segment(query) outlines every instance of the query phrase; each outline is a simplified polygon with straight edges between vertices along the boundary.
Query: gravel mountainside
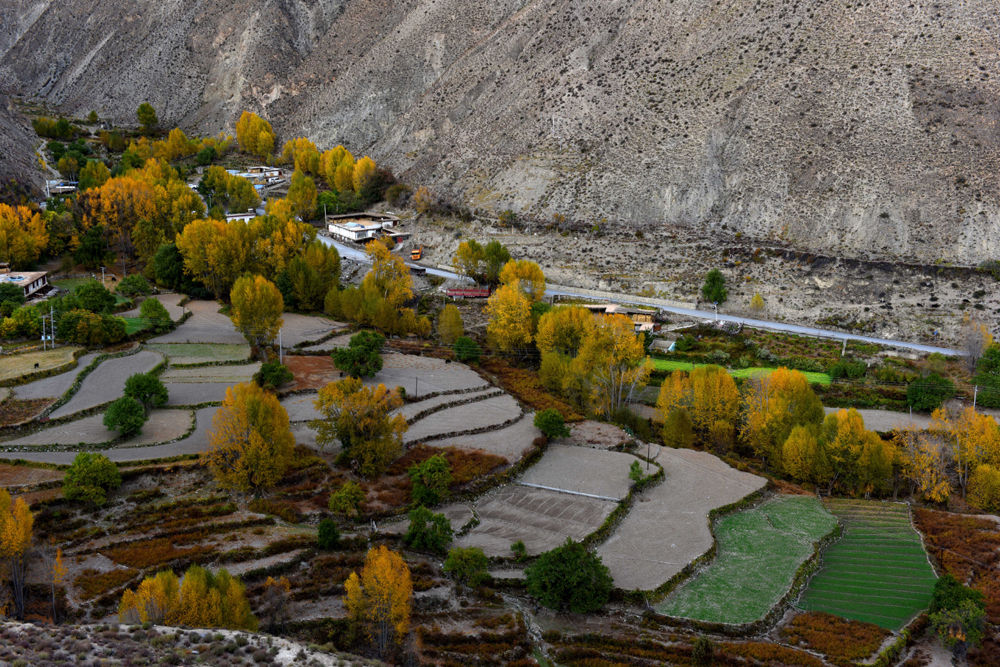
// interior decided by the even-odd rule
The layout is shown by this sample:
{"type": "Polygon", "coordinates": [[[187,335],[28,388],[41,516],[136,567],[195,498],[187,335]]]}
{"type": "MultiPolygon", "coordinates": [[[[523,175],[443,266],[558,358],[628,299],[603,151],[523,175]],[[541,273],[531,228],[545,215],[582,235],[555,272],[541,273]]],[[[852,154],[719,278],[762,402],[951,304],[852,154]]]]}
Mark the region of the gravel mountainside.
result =
{"type": "MultiPolygon", "coordinates": [[[[34,144],[37,140],[28,123],[10,107],[8,98],[0,94],[0,187],[14,180],[23,188],[40,192],[43,185],[42,178],[33,150],[34,144]]],[[[16,195],[13,203],[19,203],[16,195]]]]}
{"type": "Polygon", "coordinates": [[[69,113],[84,114],[92,108],[121,122],[133,122],[136,105],[148,99],[164,123],[212,133],[229,126],[244,107],[268,117],[285,138],[305,133],[323,146],[338,142],[389,165],[412,183],[427,184],[437,193],[482,211],[514,210],[543,221],[558,213],[572,223],[649,229],[667,224],[775,240],[839,255],[973,263],[1000,256],[1000,20],[992,0],[756,1],[655,0],[289,0],[233,1],[10,0],[0,7],[0,88],[59,105],[69,113]]]}

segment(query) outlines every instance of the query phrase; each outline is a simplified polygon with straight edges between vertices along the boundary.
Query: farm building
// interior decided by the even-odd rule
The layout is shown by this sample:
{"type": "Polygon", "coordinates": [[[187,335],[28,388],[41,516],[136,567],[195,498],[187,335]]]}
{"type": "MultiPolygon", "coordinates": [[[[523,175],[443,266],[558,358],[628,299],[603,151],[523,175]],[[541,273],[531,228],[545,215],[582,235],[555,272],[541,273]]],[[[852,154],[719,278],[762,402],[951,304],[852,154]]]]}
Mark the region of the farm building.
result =
{"type": "Polygon", "coordinates": [[[12,272],[7,265],[0,265],[0,283],[10,283],[15,284],[21,287],[24,293],[24,297],[27,299],[48,285],[47,272],[12,272]]]}
{"type": "Polygon", "coordinates": [[[378,237],[397,225],[399,221],[395,216],[363,213],[326,216],[328,231],[333,235],[342,239],[355,242],[364,242],[378,237]]]}
{"type": "Polygon", "coordinates": [[[654,311],[630,308],[616,304],[583,304],[582,306],[598,316],[613,315],[618,314],[627,316],[632,320],[635,327],[635,332],[650,332],[660,330],[660,325],[654,322],[654,311]]]}

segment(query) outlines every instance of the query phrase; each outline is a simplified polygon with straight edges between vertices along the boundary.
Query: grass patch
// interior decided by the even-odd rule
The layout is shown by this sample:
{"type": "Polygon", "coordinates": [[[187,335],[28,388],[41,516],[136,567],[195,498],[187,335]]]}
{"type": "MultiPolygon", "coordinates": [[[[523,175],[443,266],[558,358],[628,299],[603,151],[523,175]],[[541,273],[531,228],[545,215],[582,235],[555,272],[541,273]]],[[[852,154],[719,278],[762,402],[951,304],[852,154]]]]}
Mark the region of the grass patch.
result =
{"type": "MultiPolygon", "coordinates": [[[[697,365],[706,365],[682,361],[654,358],[653,361],[655,370],[662,371],[672,371],[677,370],[690,371],[697,365]]],[[[740,369],[726,369],[735,378],[740,378],[744,379],[767,374],[777,369],[761,367],[751,367],[740,369]]],[[[828,373],[809,371],[801,371],[812,384],[830,385],[832,380],[828,373]]]]}
{"type": "Polygon", "coordinates": [[[67,346],[43,351],[35,351],[4,356],[0,368],[0,382],[18,379],[35,373],[39,373],[71,363],[74,359],[74,354],[82,348],[74,346],[67,346]]]}
{"type": "Polygon", "coordinates": [[[161,353],[166,356],[172,365],[179,365],[209,363],[218,363],[250,360],[250,347],[245,344],[216,344],[194,343],[153,343],[145,345],[147,348],[161,353]]]}
{"type": "Polygon", "coordinates": [[[811,581],[800,603],[803,609],[825,612],[853,620],[873,624],[896,632],[928,604],[936,577],[928,561],[919,537],[910,524],[909,513],[905,505],[888,503],[830,499],[826,506],[844,523],[844,536],[823,554],[823,567],[811,581]]]}
{"type": "Polygon", "coordinates": [[[126,325],[126,335],[130,336],[134,334],[145,330],[151,327],[151,323],[147,318],[139,317],[122,317],[126,325]]]}
{"type": "Polygon", "coordinates": [[[765,616],[787,591],[799,566],[813,554],[815,543],[831,532],[836,526],[836,520],[815,498],[804,496],[784,496],[770,500],[756,508],[723,517],[715,525],[717,555],[708,567],[677,590],[658,607],[658,611],[667,615],[717,623],[740,624],[753,622],[765,616]]]}

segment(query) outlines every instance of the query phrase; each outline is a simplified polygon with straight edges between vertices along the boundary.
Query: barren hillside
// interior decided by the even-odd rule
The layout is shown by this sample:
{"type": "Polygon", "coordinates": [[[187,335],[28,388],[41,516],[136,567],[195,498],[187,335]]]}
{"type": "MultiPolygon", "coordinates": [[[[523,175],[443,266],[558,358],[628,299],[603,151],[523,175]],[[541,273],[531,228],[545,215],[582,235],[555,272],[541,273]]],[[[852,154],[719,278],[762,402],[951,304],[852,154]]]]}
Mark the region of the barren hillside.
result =
{"type": "Polygon", "coordinates": [[[322,145],[343,141],[356,152],[368,152],[406,177],[472,207],[496,211],[509,208],[546,220],[556,213],[588,226],[599,221],[649,227],[668,223],[786,241],[836,254],[894,256],[973,263],[1000,255],[1000,14],[991,0],[875,0],[867,2],[780,0],[608,0],[600,3],[581,0],[326,0],[71,2],[9,0],[0,11],[0,86],[4,91],[42,98],[73,113],[100,112],[128,122],[143,99],[153,103],[164,122],[216,133],[246,107],[268,116],[285,137],[305,133],[322,145]]]}
{"type": "Polygon", "coordinates": [[[41,173],[35,160],[33,148],[37,140],[28,123],[10,108],[8,99],[0,93],[0,201],[6,199],[12,202],[19,202],[21,197],[28,194],[30,189],[35,189],[37,194],[43,184],[41,173]],[[15,181],[17,186],[13,188],[8,186],[15,181]]]}

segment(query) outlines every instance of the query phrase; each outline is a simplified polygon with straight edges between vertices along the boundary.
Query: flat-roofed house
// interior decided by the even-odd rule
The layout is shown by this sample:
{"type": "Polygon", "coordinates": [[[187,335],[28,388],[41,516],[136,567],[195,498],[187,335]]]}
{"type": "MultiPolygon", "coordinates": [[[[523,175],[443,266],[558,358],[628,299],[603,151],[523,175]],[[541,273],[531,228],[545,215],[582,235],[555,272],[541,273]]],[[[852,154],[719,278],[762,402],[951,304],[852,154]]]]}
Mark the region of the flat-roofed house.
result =
{"type": "Polygon", "coordinates": [[[8,283],[17,285],[21,287],[23,291],[25,299],[27,299],[49,284],[47,277],[48,273],[44,271],[38,272],[30,272],[10,271],[7,265],[0,265],[0,283],[8,283]]]}

